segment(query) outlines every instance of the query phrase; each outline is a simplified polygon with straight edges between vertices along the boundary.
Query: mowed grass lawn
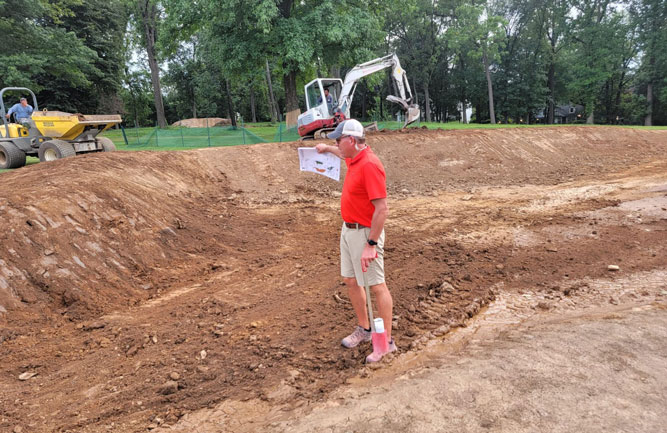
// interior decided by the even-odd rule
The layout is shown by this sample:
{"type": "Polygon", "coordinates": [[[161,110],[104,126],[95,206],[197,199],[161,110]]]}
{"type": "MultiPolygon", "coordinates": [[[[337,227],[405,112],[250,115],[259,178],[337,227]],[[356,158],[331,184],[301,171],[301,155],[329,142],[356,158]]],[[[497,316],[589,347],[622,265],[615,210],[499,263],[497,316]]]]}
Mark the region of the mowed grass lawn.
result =
{"type": "MultiPolygon", "coordinates": [[[[534,124],[530,125],[514,124],[466,124],[458,122],[441,123],[435,122],[422,122],[411,125],[407,128],[421,128],[450,130],[467,129],[487,129],[520,128],[559,127],[573,126],[573,124],[555,125],[534,124]]],[[[121,130],[108,130],[103,135],[113,140],[119,150],[184,150],[203,146],[180,145],[174,146],[134,145],[126,146],[121,130]]],[[[279,125],[268,122],[243,124],[247,131],[267,142],[279,141],[279,125]]],[[[129,142],[144,142],[156,128],[129,128],[125,130],[129,142]]],[[[641,129],[667,129],[667,126],[657,126],[653,127],[633,126],[589,125],[581,124],[575,126],[598,127],[625,127],[641,129]]],[[[402,127],[402,122],[391,121],[381,122],[377,124],[382,128],[394,130],[402,127]]],[[[295,135],[293,131],[285,131],[282,125],[285,142],[295,135]]],[[[168,131],[177,131],[180,127],[169,127],[168,131]]],[[[205,134],[197,139],[206,138],[205,134]]],[[[183,139],[187,142],[187,136],[183,139]]],[[[367,124],[372,122],[363,122],[367,124]]]]}
{"type": "MultiPolygon", "coordinates": [[[[586,125],[582,124],[576,125],[571,124],[555,125],[534,124],[530,125],[514,124],[466,124],[458,122],[441,123],[433,122],[419,122],[408,127],[411,128],[420,128],[452,130],[465,129],[487,129],[520,128],[563,127],[574,126],[597,127],[617,127],[639,129],[667,129],[667,126],[654,126],[650,127],[627,125],[586,125]]],[[[121,129],[113,129],[105,132],[101,135],[111,139],[119,151],[139,151],[149,150],[162,151],[185,150],[200,147],[207,147],[207,134],[200,133],[196,136],[196,143],[201,144],[179,145],[126,145],[121,129]]],[[[279,125],[267,122],[243,124],[249,134],[247,142],[251,143],[258,138],[251,138],[252,134],[265,142],[275,142],[279,136],[279,125]]],[[[145,143],[155,131],[155,127],[147,127],[145,128],[129,128],[124,131],[130,143],[140,142],[145,143]]],[[[377,123],[380,128],[392,129],[398,129],[402,128],[402,122],[391,121],[381,122],[377,123]]],[[[180,127],[168,127],[166,133],[178,138],[170,141],[180,143],[180,127]]],[[[294,139],[295,135],[294,131],[285,131],[283,126],[284,141],[294,139]]],[[[234,131],[238,141],[227,145],[243,145],[243,140],[240,131],[234,131]]],[[[27,166],[40,161],[34,157],[27,157],[27,166]]],[[[0,173],[10,170],[0,168],[0,173]]],[[[217,131],[213,131],[212,135],[217,135],[217,131]]],[[[184,135],[184,139],[186,143],[188,137],[184,135]]],[[[183,128],[184,133],[190,128],[183,128]]],[[[367,124],[371,122],[363,122],[367,124]]]]}

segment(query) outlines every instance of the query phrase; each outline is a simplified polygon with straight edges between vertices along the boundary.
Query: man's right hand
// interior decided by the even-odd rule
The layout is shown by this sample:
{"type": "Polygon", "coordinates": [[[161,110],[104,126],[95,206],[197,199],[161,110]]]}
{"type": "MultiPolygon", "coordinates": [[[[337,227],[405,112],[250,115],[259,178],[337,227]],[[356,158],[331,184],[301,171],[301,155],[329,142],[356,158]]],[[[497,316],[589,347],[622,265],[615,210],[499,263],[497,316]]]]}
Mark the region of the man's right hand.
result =
{"type": "Polygon", "coordinates": [[[318,153],[322,153],[329,152],[329,147],[327,144],[323,143],[318,143],[315,147],[318,153]]]}

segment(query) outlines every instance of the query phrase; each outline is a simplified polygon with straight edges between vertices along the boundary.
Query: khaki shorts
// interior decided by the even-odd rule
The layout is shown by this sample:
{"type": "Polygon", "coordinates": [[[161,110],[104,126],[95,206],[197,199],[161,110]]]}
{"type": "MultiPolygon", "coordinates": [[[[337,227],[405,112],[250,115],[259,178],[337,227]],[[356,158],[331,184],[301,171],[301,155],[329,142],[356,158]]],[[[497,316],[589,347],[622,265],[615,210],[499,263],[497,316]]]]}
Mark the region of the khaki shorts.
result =
{"type": "MultiPolygon", "coordinates": [[[[361,268],[361,256],[368,239],[370,228],[361,228],[359,229],[349,228],[343,223],[340,240],[341,272],[342,277],[347,278],[356,278],[358,285],[364,286],[364,280],[361,268]]],[[[369,286],[380,284],[385,282],[384,266],[384,240],[385,234],[383,230],[377,242],[376,249],[378,256],[371,264],[366,273],[366,279],[369,286]]]]}

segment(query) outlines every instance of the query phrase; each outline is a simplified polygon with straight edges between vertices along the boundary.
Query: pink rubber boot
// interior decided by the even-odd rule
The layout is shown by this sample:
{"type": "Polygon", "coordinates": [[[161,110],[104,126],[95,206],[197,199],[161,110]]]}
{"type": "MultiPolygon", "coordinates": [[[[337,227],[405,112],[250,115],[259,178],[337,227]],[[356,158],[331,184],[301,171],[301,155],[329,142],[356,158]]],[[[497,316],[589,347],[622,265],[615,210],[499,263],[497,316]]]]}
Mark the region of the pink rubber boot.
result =
{"type": "Polygon", "coordinates": [[[366,363],[379,362],[385,354],[389,353],[389,343],[387,340],[387,336],[384,327],[383,318],[375,318],[374,321],[375,328],[375,332],[373,332],[371,337],[373,349],[372,353],[366,357],[366,363]]]}

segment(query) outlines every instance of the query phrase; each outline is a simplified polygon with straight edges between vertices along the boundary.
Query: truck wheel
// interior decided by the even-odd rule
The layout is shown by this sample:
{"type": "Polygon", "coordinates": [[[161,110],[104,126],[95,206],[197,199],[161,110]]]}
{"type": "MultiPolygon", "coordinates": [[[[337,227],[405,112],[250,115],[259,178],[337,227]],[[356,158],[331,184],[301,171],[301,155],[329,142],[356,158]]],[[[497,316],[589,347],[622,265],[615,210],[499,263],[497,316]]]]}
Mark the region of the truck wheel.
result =
{"type": "Polygon", "coordinates": [[[17,147],[14,143],[10,142],[4,142],[0,144],[0,169],[8,169],[17,168],[25,166],[26,162],[26,156],[24,152],[17,147]]]}
{"type": "Polygon", "coordinates": [[[76,153],[72,144],[62,140],[53,139],[53,140],[43,142],[38,149],[38,155],[41,162],[45,162],[75,156],[76,153]]]}
{"type": "Polygon", "coordinates": [[[102,151],[105,152],[111,152],[116,151],[116,149],[115,145],[112,140],[106,137],[99,137],[95,139],[98,144],[102,146],[102,151]]]}

